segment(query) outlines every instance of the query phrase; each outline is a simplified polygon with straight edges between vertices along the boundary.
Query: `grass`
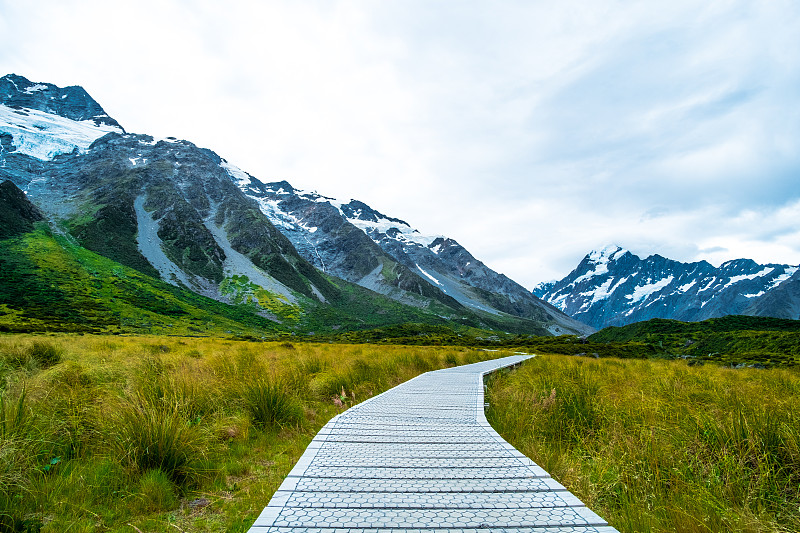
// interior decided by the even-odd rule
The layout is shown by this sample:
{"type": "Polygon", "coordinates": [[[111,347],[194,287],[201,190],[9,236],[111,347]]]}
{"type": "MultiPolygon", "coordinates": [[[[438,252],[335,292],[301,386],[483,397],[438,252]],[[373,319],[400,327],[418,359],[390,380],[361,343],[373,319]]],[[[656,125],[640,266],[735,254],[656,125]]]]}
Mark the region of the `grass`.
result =
{"type": "Polygon", "coordinates": [[[262,378],[256,378],[243,385],[241,394],[245,410],[249,414],[251,422],[255,427],[262,429],[278,428],[288,426],[296,426],[302,419],[303,413],[300,403],[293,398],[281,383],[274,383],[262,378]]]}
{"type": "Polygon", "coordinates": [[[109,438],[113,454],[134,472],[140,474],[157,471],[178,485],[195,486],[210,469],[204,463],[211,450],[211,443],[205,438],[198,424],[192,424],[191,419],[184,416],[179,404],[159,401],[153,402],[141,393],[122,401],[114,421],[110,424],[113,428],[109,438]]]}
{"type": "Polygon", "coordinates": [[[685,361],[593,359],[548,354],[529,361],[518,371],[497,376],[489,387],[487,418],[501,435],[553,475],[584,502],[622,532],[787,532],[800,530],[800,373],[791,369],[733,369],[716,366],[689,366],[685,361]]]}
{"type": "Polygon", "coordinates": [[[39,531],[131,532],[137,529],[149,532],[246,532],[318,430],[336,413],[427,370],[499,357],[508,352],[485,352],[463,347],[415,347],[241,341],[221,338],[58,334],[44,335],[0,335],[0,532],[39,531]],[[20,359],[19,354],[38,354],[20,359]]]}

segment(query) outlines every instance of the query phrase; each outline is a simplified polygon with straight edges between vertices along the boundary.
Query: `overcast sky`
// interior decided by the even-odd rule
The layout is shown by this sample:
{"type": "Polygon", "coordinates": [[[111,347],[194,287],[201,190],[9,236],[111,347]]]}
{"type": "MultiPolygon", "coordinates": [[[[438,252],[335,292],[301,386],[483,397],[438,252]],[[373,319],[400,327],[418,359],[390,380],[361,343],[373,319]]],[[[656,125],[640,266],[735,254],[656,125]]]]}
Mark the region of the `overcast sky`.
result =
{"type": "Polygon", "coordinates": [[[82,86],[130,132],[183,138],[210,149],[263,181],[288,180],[293,186],[342,199],[356,198],[423,231],[452,237],[494,269],[531,288],[540,281],[563,277],[591,250],[615,243],[643,257],[655,253],[683,261],[706,259],[714,264],[746,256],[759,261],[800,264],[800,3],[795,0],[743,1],[626,0],[494,1],[379,0],[367,1],[78,1],[0,0],[0,74],[13,72],[37,82],[82,86]]]}

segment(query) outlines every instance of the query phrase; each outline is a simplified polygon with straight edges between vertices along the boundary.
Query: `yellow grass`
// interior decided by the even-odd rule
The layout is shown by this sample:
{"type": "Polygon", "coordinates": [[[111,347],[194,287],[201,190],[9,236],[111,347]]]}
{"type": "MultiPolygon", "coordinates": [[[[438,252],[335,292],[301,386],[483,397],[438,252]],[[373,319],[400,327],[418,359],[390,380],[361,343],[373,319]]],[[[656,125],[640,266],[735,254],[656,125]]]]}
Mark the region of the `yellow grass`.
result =
{"type": "Polygon", "coordinates": [[[179,531],[246,532],[320,427],[341,410],[428,370],[504,356],[508,353],[478,351],[461,347],[426,347],[250,342],[225,339],[147,336],[13,335],[0,337],[0,390],[4,407],[0,415],[0,456],[5,460],[0,471],[0,531],[41,527],[41,532],[122,531],[172,532],[179,531]],[[270,414],[258,422],[249,403],[253,401],[249,384],[263,383],[270,414]],[[35,342],[40,352],[61,360],[46,369],[28,357],[35,342]],[[23,421],[16,424],[16,411],[24,413],[23,421]]]}
{"type": "Polygon", "coordinates": [[[691,367],[680,361],[599,359],[600,360],[548,354],[526,362],[519,371],[495,378],[490,388],[488,419],[505,438],[541,466],[622,532],[779,532],[800,531],[800,373],[796,370],[729,369],[711,365],[691,367]]]}

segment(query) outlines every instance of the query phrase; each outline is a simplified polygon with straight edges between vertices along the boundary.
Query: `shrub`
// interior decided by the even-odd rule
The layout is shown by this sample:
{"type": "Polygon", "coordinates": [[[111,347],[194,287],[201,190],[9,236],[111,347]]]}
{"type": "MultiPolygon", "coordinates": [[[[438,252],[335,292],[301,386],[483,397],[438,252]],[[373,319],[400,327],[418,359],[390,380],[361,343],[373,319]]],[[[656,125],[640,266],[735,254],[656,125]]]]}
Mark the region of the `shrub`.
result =
{"type": "Polygon", "coordinates": [[[208,472],[205,462],[210,446],[208,441],[197,426],[190,424],[182,415],[178,406],[174,404],[148,402],[146,398],[139,397],[132,398],[120,407],[114,421],[111,442],[120,459],[139,473],[144,473],[150,470],[158,469],[179,485],[188,485],[196,482],[208,472]]]}
{"type": "Polygon", "coordinates": [[[142,512],[156,512],[169,510],[175,508],[178,503],[178,497],[176,493],[175,487],[169,476],[159,469],[148,470],[140,479],[138,486],[138,497],[142,512]]]}
{"type": "Polygon", "coordinates": [[[42,369],[51,367],[61,362],[63,351],[60,347],[54,345],[48,342],[40,341],[34,341],[32,345],[28,348],[29,357],[42,369]]]}
{"type": "Polygon", "coordinates": [[[242,391],[242,397],[245,408],[249,415],[254,426],[263,429],[296,425],[302,420],[302,409],[298,402],[287,393],[281,386],[262,379],[257,379],[245,385],[242,391]]]}

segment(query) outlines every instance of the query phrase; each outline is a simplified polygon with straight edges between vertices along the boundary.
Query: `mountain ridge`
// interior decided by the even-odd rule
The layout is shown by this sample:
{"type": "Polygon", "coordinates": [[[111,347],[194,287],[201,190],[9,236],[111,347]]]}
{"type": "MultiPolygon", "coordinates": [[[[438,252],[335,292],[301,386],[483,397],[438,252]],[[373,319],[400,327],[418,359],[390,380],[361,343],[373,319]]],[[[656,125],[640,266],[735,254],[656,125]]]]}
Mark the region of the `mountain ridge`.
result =
{"type": "Polygon", "coordinates": [[[683,263],[654,254],[642,259],[615,244],[586,255],[575,269],[562,280],[540,284],[533,292],[562,311],[599,329],[610,326],[620,326],[655,318],[696,321],[738,314],[797,319],[800,309],[800,295],[795,284],[800,278],[797,267],[792,265],[772,264],[761,265],[750,259],[738,259],[727,261],[717,268],[705,261],[683,263]]]}
{"type": "MultiPolygon", "coordinates": [[[[330,197],[294,188],[286,181],[264,183],[242,172],[234,172],[239,188],[257,201],[268,218],[287,235],[301,254],[314,265],[383,294],[408,302],[407,295],[393,293],[393,289],[407,290],[408,279],[419,285],[420,280],[468,308],[493,314],[505,313],[524,318],[545,321],[551,320],[558,310],[540,300],[516,282],[488,268],[453,239],[440,235],[424,235],[399,218],[384,215],[358,200],[340,201],[330,197]],[[339,268],[353,261],[352,254],[369,251],[369,259],[361,261],[361,271],[339,268]],[[356,238],[365,244],[354,251],[347,241],[356,238]],[[368,237],[378,248],[368,244],[363,235],[368,237]],[[332,241],[340,244],[330,248],[332,241]],[[362,231],[354,234],[354,227],[362,231]]],[[[551,333],[559,333],[569,329],[583,329],[579,322],[562,318],[564,329],[558,324],[552,325],[551,333]]]]}

